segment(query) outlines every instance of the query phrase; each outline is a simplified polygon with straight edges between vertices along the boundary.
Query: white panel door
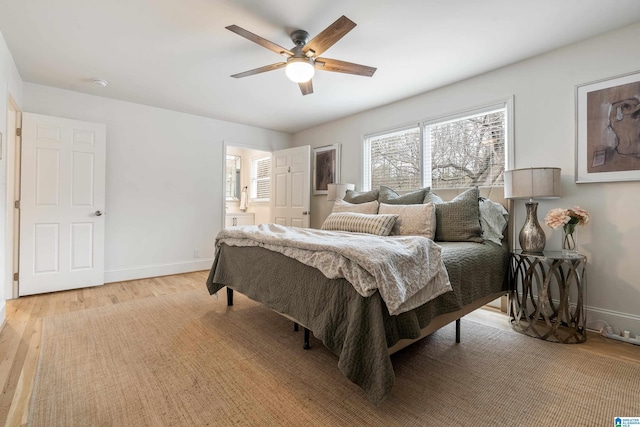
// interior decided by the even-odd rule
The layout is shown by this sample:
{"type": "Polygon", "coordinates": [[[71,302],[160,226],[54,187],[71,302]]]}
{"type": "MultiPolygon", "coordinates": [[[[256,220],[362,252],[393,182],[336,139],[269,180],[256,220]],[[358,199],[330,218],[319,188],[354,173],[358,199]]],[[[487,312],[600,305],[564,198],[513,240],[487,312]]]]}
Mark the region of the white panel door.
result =
{"type": "Polygon", "coordinates": [[[310,146],[304,146],[272,152],[271,159],[272,163],[271,188],[271,221],[281,225],[308,228],[310,224],[310,167],[311,163],[310,152],[310,146]]]}
{"type": "Polygon", "coordinates": [[[100,285],[104,284],[104,230],[106,125],[27,113],[23,113],[22,127],[22,164],[21,175],[19,291],[20,296],[100,285]]]}

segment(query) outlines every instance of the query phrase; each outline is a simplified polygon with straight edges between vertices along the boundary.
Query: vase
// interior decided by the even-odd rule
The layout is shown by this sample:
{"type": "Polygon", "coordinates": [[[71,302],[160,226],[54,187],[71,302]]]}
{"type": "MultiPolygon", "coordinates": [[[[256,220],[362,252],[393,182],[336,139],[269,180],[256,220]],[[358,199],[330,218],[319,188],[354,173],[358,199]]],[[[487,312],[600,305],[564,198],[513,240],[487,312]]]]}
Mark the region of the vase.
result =
{"type": "Polygon", "coordinates": [[[537,219],[537,211],[538,203],[534,202],[526,202],[526,220],[519,234],[519,238],[520,246],[523,252],[532,253],[542,253],[546,243],[546,236],[537,219]]]}
{"type": "Polygon", "coordinates": [[[566,224],[562,229],[562,252],[563,256],[568,257],[577,257],[578,253],[577,244],[578,244],[577,235],[576,224],[566,224]]]}

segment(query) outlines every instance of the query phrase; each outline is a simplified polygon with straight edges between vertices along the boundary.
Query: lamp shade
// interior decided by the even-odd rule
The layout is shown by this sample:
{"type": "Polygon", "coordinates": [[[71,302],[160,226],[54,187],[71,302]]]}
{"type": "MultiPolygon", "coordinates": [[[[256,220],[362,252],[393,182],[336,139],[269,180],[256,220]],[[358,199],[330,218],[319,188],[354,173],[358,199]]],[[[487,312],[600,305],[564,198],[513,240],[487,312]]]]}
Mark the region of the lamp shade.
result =
{"type": "Polygon", "coordinates": [[[327,197],[327,201],[334,201],[337,199],[343,199],[346,194],[347,190],[355,190],[355,184],[343,183],[335,183],[333,184],[327,184],[327,190],[328,188],[327,197]]]}
{"type": "Polygon", "coordinates": [[[504,190],[505,198],[510,199],[551,199],[561,197],[561,182],[560,178],[561,172],[561,168],[553,168],[541,167],[539,168],[531,168],[517,169],[505,171],[504,180],[504,190]]]}
{"type": "Polygon", "coordinates": [[[312,61],[308,58],[302,58],[294,57],[288,60],[285,70],[285,73],[290,80],[297,83],[301,83],[309,81],[314,75],[314,67],[312,61]]]}

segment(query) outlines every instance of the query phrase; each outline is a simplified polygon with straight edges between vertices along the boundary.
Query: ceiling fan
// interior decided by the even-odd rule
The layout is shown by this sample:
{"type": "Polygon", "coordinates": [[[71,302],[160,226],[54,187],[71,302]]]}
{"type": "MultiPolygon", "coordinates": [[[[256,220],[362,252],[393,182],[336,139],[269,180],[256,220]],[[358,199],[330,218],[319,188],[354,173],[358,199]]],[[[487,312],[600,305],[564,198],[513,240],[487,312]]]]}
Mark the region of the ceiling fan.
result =
{"type": "Polygon", "coordinates": [[[244,29],[236,25],[230,25],[225,28],[274,52],[287,58],[285,62],[280,62],[233,75],[231,77],[240,78],[286,67],[285,71],[287,76],[293,81],[298,83],[303,95],[307,95],[313,93],[312,79],[315,69],[334,72],[338,72],[371,77],[375,73],[376,68],[338,60],[326,58],[319,56],[332,46],[357,25],[345,16],[341,17],[315,37],[309,41],[309,33],[303,30],[293,31],[290,36],[295,46],[289,50],[244,29]]]}

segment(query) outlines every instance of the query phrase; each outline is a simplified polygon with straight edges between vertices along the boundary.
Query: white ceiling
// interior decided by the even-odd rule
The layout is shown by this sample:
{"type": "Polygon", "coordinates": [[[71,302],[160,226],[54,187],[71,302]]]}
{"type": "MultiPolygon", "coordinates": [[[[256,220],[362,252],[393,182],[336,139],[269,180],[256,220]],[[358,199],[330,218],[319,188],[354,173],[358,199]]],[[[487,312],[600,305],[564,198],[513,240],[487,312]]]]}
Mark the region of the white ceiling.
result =
{"type": "Polygon", "coordinates": [[[291,133],[342,117],[392,102],[498,68],[553,49],[640,21],[640,1],[634,0],[362,0],[59,0],[0,0],[0,28],[24,81],[46,85],[291,133]],[[288,34],[295,29],[305,29],[313,37],[342,15],[356,22],[358,26],[321,56],[377,67],[377,71],[372,78],[318,71],[313,81],[315,93],[303,97],[297,85],[287,79],[282,69],[240,79],[229,78],[231,74],[282,61],[282,57],[225,29],[227,25],[235,24],[287,48],[293,47],[288,34]],[[97,78],[108,80],[109,86],[102,89],[91,82],[97,78]]]}

